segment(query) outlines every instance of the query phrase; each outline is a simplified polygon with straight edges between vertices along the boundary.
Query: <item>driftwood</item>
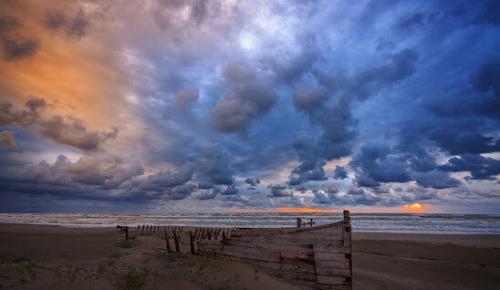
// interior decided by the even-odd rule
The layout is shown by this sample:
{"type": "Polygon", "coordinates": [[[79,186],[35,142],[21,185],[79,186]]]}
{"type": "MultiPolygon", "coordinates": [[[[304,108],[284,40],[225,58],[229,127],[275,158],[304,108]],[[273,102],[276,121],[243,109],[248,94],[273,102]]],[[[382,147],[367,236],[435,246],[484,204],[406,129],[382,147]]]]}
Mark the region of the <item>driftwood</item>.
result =
{"type": "Polygon", "coordinates": [[[300,281],[319,289],[352,289],[352,271],[351,228],[349,211],[344,211],[343,221],[314,227],[314,221],[304,223],[298,218],[296,228],[226,228],[159,226],[147,226],[138,227],[138,232],[143,235],[157,234],[157,236],[165,239],[165,248],[168,252],[219,257],[223,257],[246,262],[264,269],[276,275],[300,281]]]}

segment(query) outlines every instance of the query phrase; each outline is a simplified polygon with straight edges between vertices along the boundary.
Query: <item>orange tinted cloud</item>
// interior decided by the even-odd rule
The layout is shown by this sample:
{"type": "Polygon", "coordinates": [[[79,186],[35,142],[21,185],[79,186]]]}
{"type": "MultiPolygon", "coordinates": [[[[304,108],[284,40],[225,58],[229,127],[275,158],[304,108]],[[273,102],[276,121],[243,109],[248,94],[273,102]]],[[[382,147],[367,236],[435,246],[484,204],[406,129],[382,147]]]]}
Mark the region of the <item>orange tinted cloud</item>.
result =
{"type": "Polygon", "coordinates": [[[102,9],[94,9],[94,4],[79,4],[72,1],[64,2],[48,0],[44,1],[25,0],[8,2],[5,7],[9,17],[21,23],[19,26],[4,33],[8,38],[34,40],[39,44],[35,54],[9,61],[0,48],[0,71],[9,73],[0,73],[0,93],[2,97],[1,103],[11,103],[16,108],[22,108],[26,102],[34,97],[43,98],[48,105],[42,114],[44,118],[58,116],[76,118],[83,121],[88,131],[108,131],[117,126],[120,133],[111,143],[115,152],[124,152],[128,150],[140,150],[144,127],[142,119],[136,114],[137,106],[129,102],[126,97],[130,92],[130,77],[127,66],[123,61],[122,34],[117,32],[112,23],[113,21],[99,14],[102,9]],[[68,36],[66,27],[58,30],[50,29],[44,24],[48,14],[55,11],[63,13],[69,22],[81,13],[89,23],[85,33],[76,38],[68,36]]]}
{"type": "Polygon", "coordinates": [[[8,7],[9,14],[22,24],[17,28],[8,33],[9,37],[17,37],[21,39],[34,39],[40,44],[35,54],[11,61],[0,55],[0,69],[9,73],[0,75],[0,89],[3,95],[8,101],[21,105],[34,96],[41,97],[56,105],[51,107],[54,113],[61,115],[69,114],[82,119],[93,129],[108,128],[125,122],[117,117],[116,112],[123,112],[126,108],[122,98],[123,88],[127,82],[127,78],[124,68],[120,65],[119,42],[103,24],[94,19],[90,11],[85,13],[90,23],[89,33],[80,38],[70,38],[61,31],[53,31],[44,26],[44,21],[48,13],[53,11],[53,7],[57,7],[62,11],[67,11],[68,17],[73,17],[82,8],[72,2],[63,3],[48,1],[21,1],[8,7]]]}

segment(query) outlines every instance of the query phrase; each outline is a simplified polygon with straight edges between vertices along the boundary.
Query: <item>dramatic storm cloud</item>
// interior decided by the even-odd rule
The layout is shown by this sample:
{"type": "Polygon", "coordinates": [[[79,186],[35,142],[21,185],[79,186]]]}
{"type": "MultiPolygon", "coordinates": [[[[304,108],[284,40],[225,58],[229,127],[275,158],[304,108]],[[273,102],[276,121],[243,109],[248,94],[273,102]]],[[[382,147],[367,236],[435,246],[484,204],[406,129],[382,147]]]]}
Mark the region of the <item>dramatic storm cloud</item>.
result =
{"type": "Polygon", "coordinates": [[[399,211],[404,205],[418,202],[432,205],[435,211],[500,212],[500,53],[500,15],[497,1],[424,2],[420,1],[143,1],[0,1],[0,211],[187,211],[254,210],[289,207],[399,211]]]}

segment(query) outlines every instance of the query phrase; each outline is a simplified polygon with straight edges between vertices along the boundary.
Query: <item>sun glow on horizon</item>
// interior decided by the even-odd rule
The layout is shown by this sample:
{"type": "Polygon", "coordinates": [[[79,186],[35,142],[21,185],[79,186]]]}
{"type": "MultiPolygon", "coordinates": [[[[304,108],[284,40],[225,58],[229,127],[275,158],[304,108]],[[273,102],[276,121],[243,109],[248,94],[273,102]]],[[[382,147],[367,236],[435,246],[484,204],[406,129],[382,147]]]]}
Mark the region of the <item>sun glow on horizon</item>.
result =
{"type": "Polygon", "coordinates": [[[427,212],[430,210],[431,206],[427,204],[415,203],[411,204],[407,204],[403,205],[403,210],[401,210],[405,213],[422,213],[427,212]]]}
{"type": "Polygon", "coordinates": [[[330,209],[310,208],[294,208],[282,207],[280,208],[272,209],[272,211],[282,212],[291,213],[337,213],[340,211],[330,209]]]}

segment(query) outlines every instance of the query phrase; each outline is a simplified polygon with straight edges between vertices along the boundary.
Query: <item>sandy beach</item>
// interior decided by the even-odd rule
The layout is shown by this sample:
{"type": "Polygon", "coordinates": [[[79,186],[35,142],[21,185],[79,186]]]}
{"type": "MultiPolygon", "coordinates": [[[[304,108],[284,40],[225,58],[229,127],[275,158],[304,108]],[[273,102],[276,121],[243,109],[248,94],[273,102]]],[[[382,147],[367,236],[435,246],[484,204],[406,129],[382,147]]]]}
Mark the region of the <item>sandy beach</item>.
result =
{"type": "MultiPolygon", "coordinates": [[[[160,240],[152,237],[142,236],[129,243],[123,243],[120,234],[113,228],[90,229],[32,225],[0,224],[0,289],[218,289],[308,289],[299,284],[269,275],[260,269],[241,263],[227,260],[165,253],[160,240]]],[[[500,283],[500,236],[490,235],[446,235],[359,233],[354,232],[353,237],[353,285],[356,290],[369,289],[496,289],[500,283]]]]}

